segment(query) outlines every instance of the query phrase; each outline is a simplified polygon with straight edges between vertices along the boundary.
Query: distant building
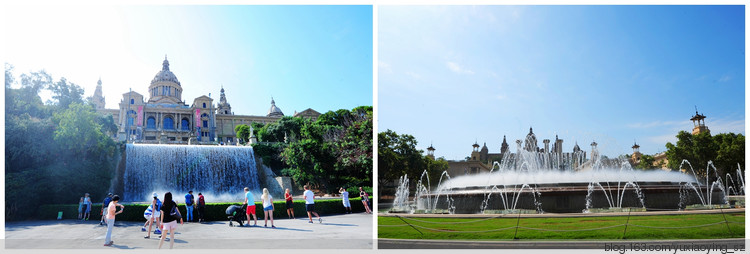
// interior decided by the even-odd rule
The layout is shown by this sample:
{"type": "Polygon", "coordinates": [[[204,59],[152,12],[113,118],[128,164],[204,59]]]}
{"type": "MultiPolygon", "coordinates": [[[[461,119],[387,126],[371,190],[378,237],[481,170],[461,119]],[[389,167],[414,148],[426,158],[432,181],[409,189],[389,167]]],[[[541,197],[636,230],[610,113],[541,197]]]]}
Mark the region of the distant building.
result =
{"type": "MultiPolygon", "coordinates": [[[[581,150],[577,143],[574,147],[573,152],[563,152],[562,146],[564,141],[556,136],[554,142],[550,148],[550,139],[543,139],[544,148],[538,147],[537,138],[531,127],[524,141],[516,139],[517,149],[529,152],[534,152],[538,157],[555,158],[550,160],[543,160],[549,165],[540,165],[544,167],[557,168],[568,168],[575,169],[581,167],[582,163],[586,161],[586,152],[581,150]]],[[[502,163],[505,160],[511,163],[520,159],[517,153],[511,152],[505,136],[503,136],[503,140],[500,149],[500,153],[490,153],[485,141],[481,148],[476,141],[472,146],[473,150],[467,160],[459,161],[448,161],[448,174],[455,176],[488,172],[492,169],[494,162],[502,163]]],[[[434,153],[434,149],[431,145],[427,153],[434,153]]]]}
{"type": "MultiPolygon", "coordinates": [[[[170,71],[168,61],[165,56],[162,69],[157,73],[149,86],[148,101],[139,93],[131,91],[124,93],[118,109],[104,109],[105,99],[102,95],[102,85],[101,78],[97,83],[97,87],[92,97],[92,101],[97,111],[103,114],[111,114],[118,126],[118,132],[113,138],[117,140],[142,143],[191,144],[222,142],[226,144],[233,144],[238,142],[234,129],[238,125],[244,124],[249,125],[254,122],[266,124],[276,121],[285,116],[272,97],[270,108],[267,114],[258,116],[250,115],[236,115],[227,101],[224,88],[222,86],[218,105],[214,103],[214,99],[205,95],[195,98],[189,106],[182,98],[183,89],[175,74],[170,71]]],[[[319,112],[309,108],[293,116],[309,118],[315,120],[320,116],[319,112]]]]}

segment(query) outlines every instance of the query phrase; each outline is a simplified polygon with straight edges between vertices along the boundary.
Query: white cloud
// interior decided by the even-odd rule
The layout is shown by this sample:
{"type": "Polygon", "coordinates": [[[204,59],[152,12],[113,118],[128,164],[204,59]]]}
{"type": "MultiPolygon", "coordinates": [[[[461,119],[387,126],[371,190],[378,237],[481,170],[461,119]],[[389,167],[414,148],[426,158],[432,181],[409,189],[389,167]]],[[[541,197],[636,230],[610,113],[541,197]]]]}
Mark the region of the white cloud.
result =
{"type": "Polygon", "coordinates": [[[408,71],[404,73],[406,74],[413,78],[413,79],[417,79],[417,80],[422,78],[421,75],[420,75],[416,73],[411,71],[408,71]]]}
{"type": "Polygon", "coordinates": [[[393,71],[391,67],[388,63],[381,61],[379,61],[378,64],[379,70],[383,73],[393,73],[393,71]]]}
{"type": "Polygon", "coordinates": [[[474,74],[474,72],[470,70],[466,69],[462,67],[458,64],[454,62],[449,62],[446,62],[446,66],[452,71],[456,73],[463,74],[474,74]]]}
{"type": "Polygon", "coordinates": [[[726,75],[722,76],[719,80],[718,78],[718,82],[726,82],[732,79],[731,78],[729,75],[726,75]]]}

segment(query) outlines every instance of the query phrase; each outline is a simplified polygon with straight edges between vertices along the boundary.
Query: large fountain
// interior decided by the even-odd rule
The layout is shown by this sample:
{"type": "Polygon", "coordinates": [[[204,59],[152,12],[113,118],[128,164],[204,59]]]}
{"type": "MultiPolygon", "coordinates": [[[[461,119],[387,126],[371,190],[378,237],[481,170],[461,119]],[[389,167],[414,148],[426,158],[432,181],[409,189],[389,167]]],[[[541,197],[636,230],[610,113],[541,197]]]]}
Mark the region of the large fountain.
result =
{"type": "MultiPolygon", "coordinates": [[[[687,169],[686,173],[657,170],[645,170],[633,169],[626,158],[608,159],[600,157],[596,147],[596,142],[592,143],[591,159],[587,160],[580,150],[572,154],[560,154],[522,149],[518,140],[517,153],[507,153],[500,162],[494,162],[490,172],[453,177],[443,172],[435,188],[431,187],[426,170],[412,189],[416,190],[413,197],[409,197],[409,186],[408,176],[402,176],[391,212],[412,213],[504,213],[585,212],[650,211],[691,209],[708,209],[728,205],[727,190],[730,186],[732,194],[744,193],[744,180],[725,184],[712,163],[708,163],[705,177],[698,177],[689,162],[683,161],[680,167],[687,169]]],[[[734,178],[742,178],[740,169],[738,175],[734,178]]]]}
{"type": "Polygon", "coordinates": [[[231,200],[236,201],[240,199],[243,187],[248,187],[254,192],[259,193],[261,188],[254,155],[252,147],[234,146],[210,146],[176,145],[134,144],[126,145],[125,168],[123,178],[123,200],[128,201],[139,201],[150,200],[152,192],[158,192],[161,196],[165,191],[170,191],[178,196],[183,195],[188,191],[201,192],[213,202],[223,200],[231,200]]]}

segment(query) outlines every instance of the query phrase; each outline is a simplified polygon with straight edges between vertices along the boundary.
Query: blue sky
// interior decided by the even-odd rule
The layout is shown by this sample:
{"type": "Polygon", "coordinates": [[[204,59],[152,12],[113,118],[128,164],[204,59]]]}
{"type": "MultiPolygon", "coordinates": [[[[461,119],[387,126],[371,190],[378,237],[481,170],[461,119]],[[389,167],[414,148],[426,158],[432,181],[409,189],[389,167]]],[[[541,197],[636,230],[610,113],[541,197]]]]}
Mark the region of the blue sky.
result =
{"type": "Polygon", "coordinates": [[[485,142],[491,152],[499,152],[504,134],[515,151],[515,139],[523,139],[532,126],[540,142],[546,138],[554,140],[556,133],[564,142],[564,151],[571,151],[576,142],[585,150],[590,150],[590,143],[595,140],[604,155],[613,156],[630,153],[634,141],[640,145],[641,153],[652,154],[664,151],[666,142],[674,140],[678,130],[692,130],[691,118],[696,109],[707,117],[706,124],[713,133],[728,132],[745,133],[745,22],[744,6],[380,6],[378,19],[379,131],[391,130],[415,135],[422,150],[432,143],[436,149],[436,156],[448,159],[462,159],[468,155],[475,140],[481,145],[485,142]]]}
{"type": "Polygon", "coordinates": [[[218,101],[221,85],[225,88],[228,101],[236,114],[251,115],[267,115],[272,96],[278,106],[287,115],[310,108],[323,113],[330,110],[349,109],[363,105],[373,105],[373,67],[372,6],[122,6],[48,5],[26,6],[7,6],[5,20],[4,62],[14,64],[16,75],[34,70],[44,69],[56,79],[62,76],[85,88],[86,96],[93,95],[97,80],[101,77],[107,108],[115,108],[128,89],[147,95],[149,83],[160,69],[165,56],[184,89],[182,98],[190,105],[195,97],[209,94],[218,101]]]}

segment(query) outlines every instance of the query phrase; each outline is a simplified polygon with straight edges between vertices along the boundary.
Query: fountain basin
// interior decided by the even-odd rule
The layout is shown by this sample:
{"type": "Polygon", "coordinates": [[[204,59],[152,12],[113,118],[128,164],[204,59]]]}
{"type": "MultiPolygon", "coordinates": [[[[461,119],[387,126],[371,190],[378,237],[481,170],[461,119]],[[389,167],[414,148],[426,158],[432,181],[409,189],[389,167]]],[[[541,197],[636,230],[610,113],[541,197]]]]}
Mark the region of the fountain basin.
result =
{"type": "MultiPolygon", "coordinates": [[[[488,199],[486,210],[528,210],[537,211],[539,206],[543,212],[562,213],[580,213],[587,209],[586,205],[589,192],[589,183],[558,183],[556,184],[532,184],[530,188],[520,188],[520,186],[497,186],[497,188],[474,187],[454,188],[420,196],[417,203],[417,208],[426,207],[427,200],[433,201],[437,198],[436,209],[448,209],[450,197],[456,213],[470,214],[481,213],[483,202],[488,199]],[[516,201],[515,207],[505,207],[505,203],[511,204],[516,201]],[[506,202],[502,201],[501,195],[506,198],[506,202]]],[[[591,194],[589,211],[602,211],[614,209],[610,207],[607,197],[619,197],[622,201],[620,207],[625,208],[632,207],[648,211],[671,210],[684,209],[687,205],[702,204],[694,190],[687,191],[681,186],[685,183],[673,182],[635,182],[639,187],[643,197],[643,205],[632,187],[626,188],[623,194],[624,183],[612,182],[601,182],[601,188],[597,187],[591,194]]],[[[722,192],[712,192],[712,204],[724,204],[722,192]]],[[[705,195],[706,186],[697,186],[697,190],[705,195]]]]}

